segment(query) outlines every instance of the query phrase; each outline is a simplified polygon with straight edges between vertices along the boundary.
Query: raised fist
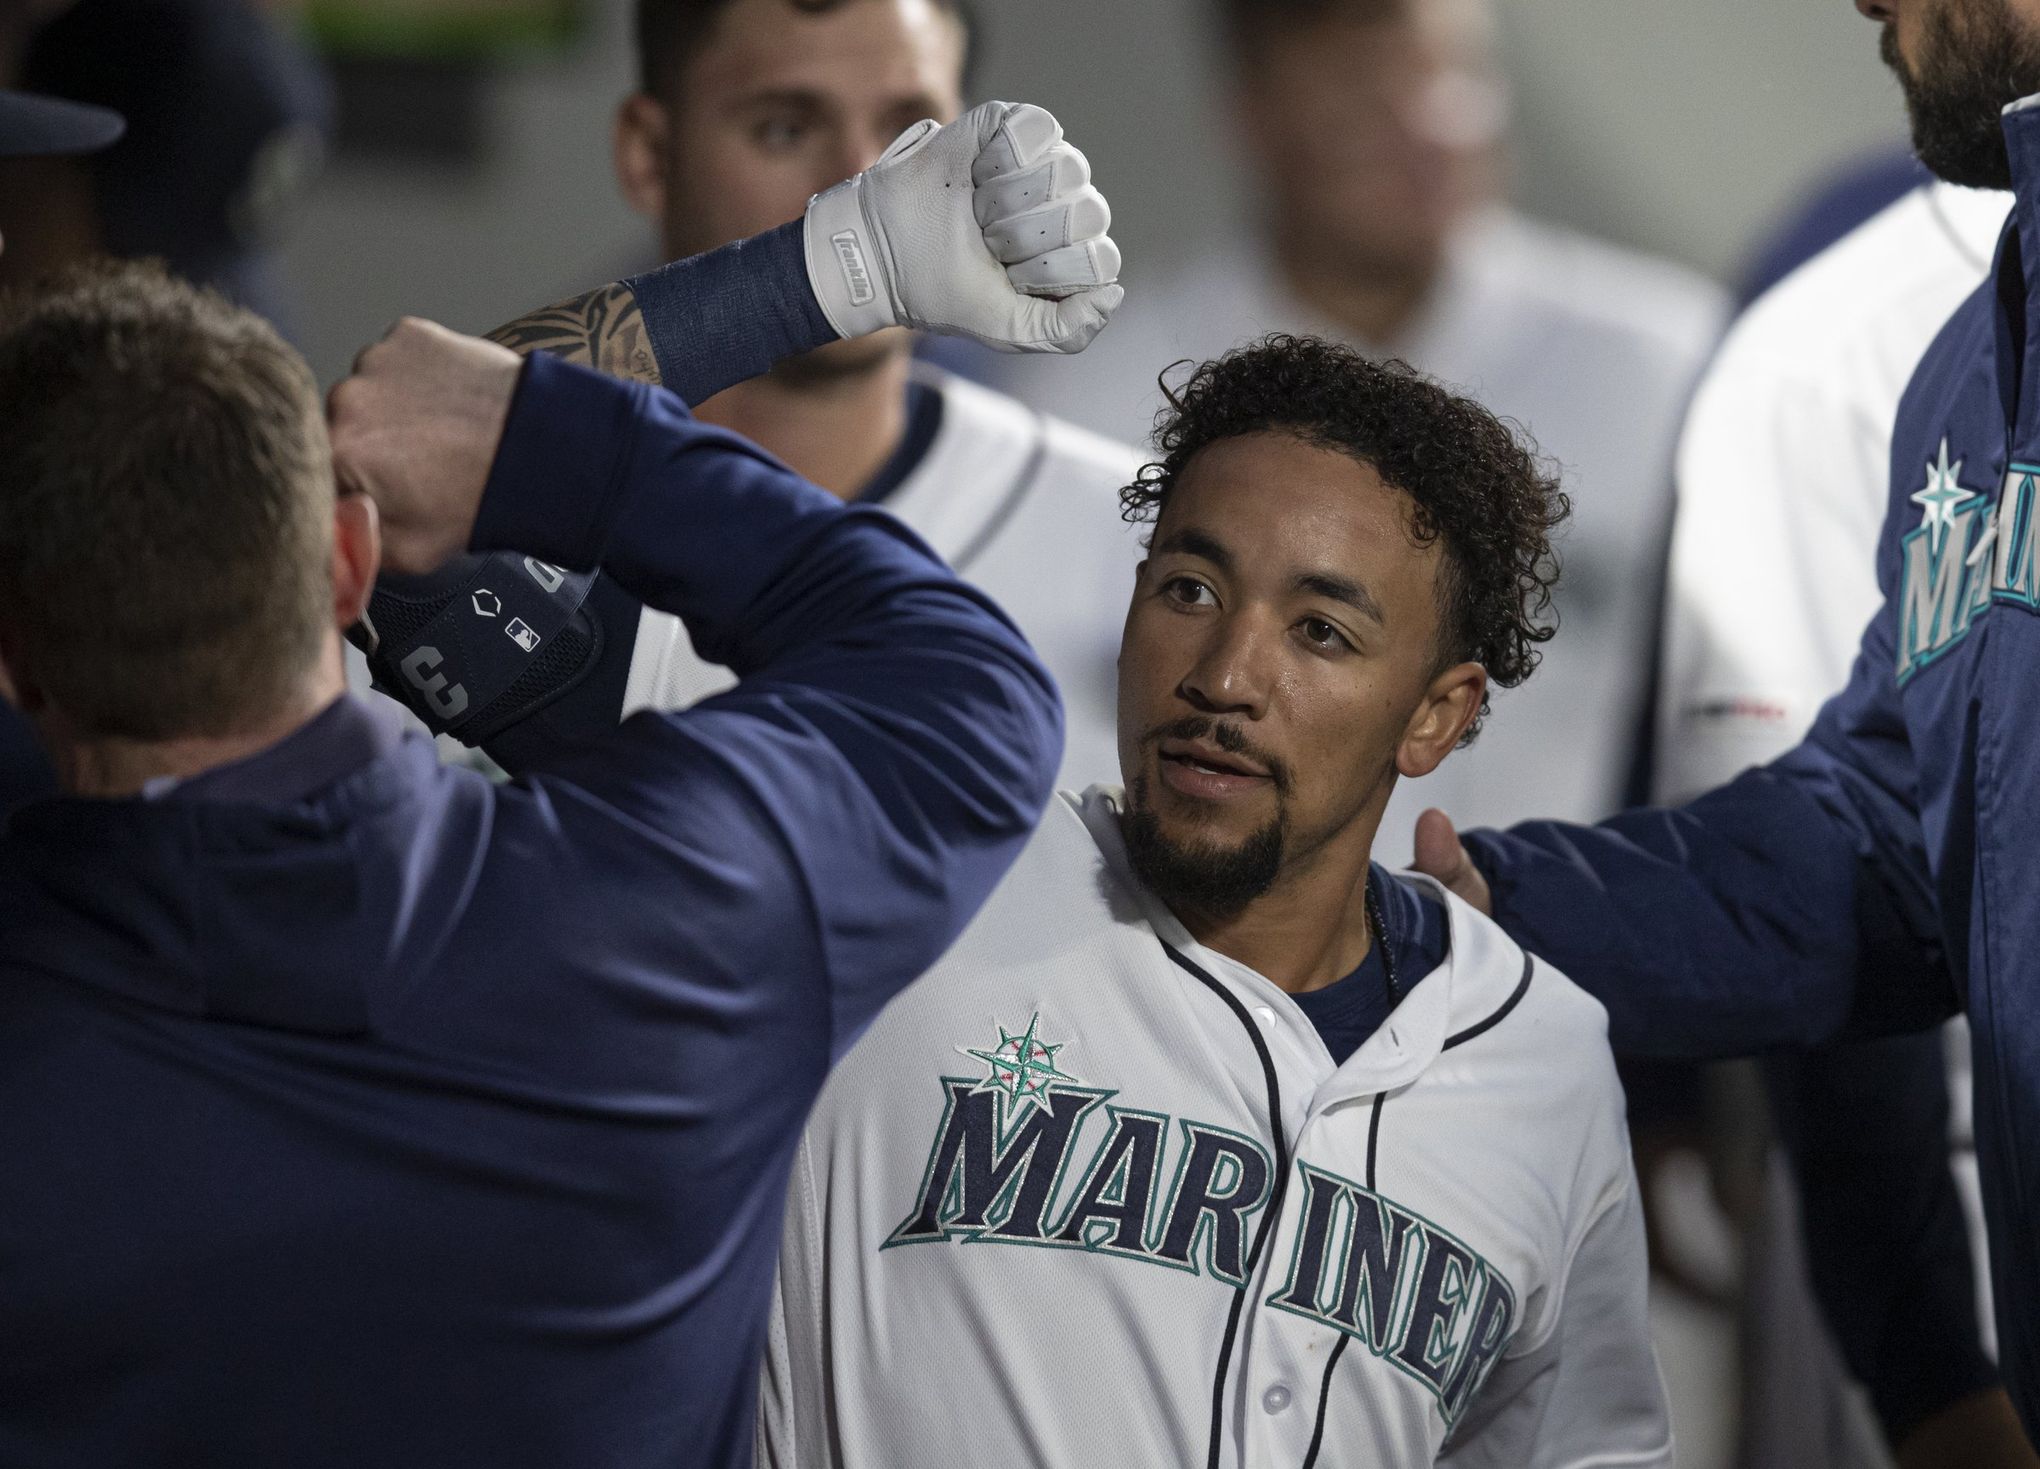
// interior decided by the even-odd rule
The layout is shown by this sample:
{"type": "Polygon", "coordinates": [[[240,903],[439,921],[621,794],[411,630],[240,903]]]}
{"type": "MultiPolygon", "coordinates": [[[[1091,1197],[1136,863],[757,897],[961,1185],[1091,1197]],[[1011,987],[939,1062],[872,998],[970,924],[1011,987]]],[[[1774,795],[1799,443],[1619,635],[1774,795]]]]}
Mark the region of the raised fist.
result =
{"type": "Polygon", "coordinates": [[[357,358],[353,374],[334,388],[328,398],[328,424],[339,491],[367,494],[380,512],[384,564],[394,571],[416,574],[430,572],[467,547],[521,371],[522,359],[506,348],[414,318],[405,318],[357,358]]]}
{"type": "Polygon", "coordinates": [[[1110,209],[1090,181],[1089,165],[1049,113],[1037,107],[992,101],[943,128],[926,120],[906,130],[870,169],[810,200],[804,227],[810,284],[831,324],[847,339],[897,324],[977,340],[1000,351],[1076,353],[1094,339],[1124,295],[1117,281],[1121,255],[1109,237],[1110,209]]]}

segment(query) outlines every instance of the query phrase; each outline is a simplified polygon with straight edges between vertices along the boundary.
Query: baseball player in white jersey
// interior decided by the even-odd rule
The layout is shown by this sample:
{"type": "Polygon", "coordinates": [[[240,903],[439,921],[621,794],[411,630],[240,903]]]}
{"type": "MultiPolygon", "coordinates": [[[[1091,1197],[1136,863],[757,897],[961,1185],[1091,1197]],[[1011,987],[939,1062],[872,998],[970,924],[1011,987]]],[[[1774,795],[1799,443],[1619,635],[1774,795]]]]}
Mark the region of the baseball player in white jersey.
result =
{"type": "Polygon", "coordinates": [[[1669,565],[1656,799],[1682,801],[1796,745],[1825,700],[1845,683],[1863,628],[1880,601],[1873,568],[1898,401],[1927,347],[1956,306],[1986,278],[2011,197],[1936,182],[1911,192],[1766,293],[1735,323],[1694,397],[1676,459],[1679,496],[1669,565]]]}
{"type": "MultiPolygon", "coordinates": [[[[909,335],[896,330],[827,346],[695,406],[697,416],[736,429],[840,497],[884,504],[1012,615],[1057,680],[1067,706],[1064,783],[1082,785],[1114,774],[1112,632],[1140,555],[1136,535],[1114,523],[1114,494],[1139,466],[1134,450],[1047,418],[1003,396],[912,360],[909,335]]],[[[905,126],[927,116],[946,123],[960,116],[971,37],[968,14],[950,0],[637,0],[638,88],[619,109],[615,166],[626,200],[659,228],[666,259],[693,255],[800,216],[810,197],[869,166],[905,126]]],[[[677,707],[729,686],[728,671],[701,662],[674,620],[650,613],[638,637],[627,688],[628,707],[677,707]]]]}
{"type": "Polygon", "coordinates": [[[1156,517],[1119,656],[1119,758],[1126,784],[1059,798],[1019,863],[950,954],[884,1012],[824,1090],[795,1161],[760,1410],[760,1463],[776,1466],[1329,1466],[1670,1464],[1670,1432],[1647,1324],[1644,1243],[1618,1088],[1598,1005],[1438,887],[1371,863],[1372,840],[1395,781],[1432,770],[1479,725],[1489,684],[1515,685],[1534,665],[1562,496],[1534,459],[1487,412],[1413,374],[1317,340],[1278,337],[1199,368],[1183,388],[1156,467],[1127,491],[1129,508],[1156,517]]]}
{"type": "MultiPolygon", "coordinates": [[[[1063,783],[1086,784],[1116,769],[1113,717],[1117,616],[1140,556],[1136,533],[1113,515],[1113,492],[1132,478],[1139,464],[1135,453],[928,364],[914,364],[912,387],[933,397],[938,421],[923,451],[882,503],[918,532],[961,575],[989,592],[1028,637],[1056,678],[1067,710],[1063,783]]],[[[731,671],[698,657],[679,620],[647,608],[642,615],[630,665],[623,710],[685,707],[735,684],[731,671]]]]}

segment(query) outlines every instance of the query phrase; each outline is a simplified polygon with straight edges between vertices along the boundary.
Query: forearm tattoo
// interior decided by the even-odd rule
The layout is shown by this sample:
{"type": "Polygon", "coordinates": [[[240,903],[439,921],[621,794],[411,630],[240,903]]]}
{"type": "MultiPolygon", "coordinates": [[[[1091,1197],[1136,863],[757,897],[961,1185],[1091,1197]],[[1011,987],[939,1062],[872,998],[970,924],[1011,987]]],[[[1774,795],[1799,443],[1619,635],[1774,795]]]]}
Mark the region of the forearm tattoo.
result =
{"type": "Polygon", "coordinates": [[[540,351],[620,377],[659,385],[662,377],[635,296],[627,286],[618,282],[525,315],[486,334],[492,340],[524,355],[540,351]]]}

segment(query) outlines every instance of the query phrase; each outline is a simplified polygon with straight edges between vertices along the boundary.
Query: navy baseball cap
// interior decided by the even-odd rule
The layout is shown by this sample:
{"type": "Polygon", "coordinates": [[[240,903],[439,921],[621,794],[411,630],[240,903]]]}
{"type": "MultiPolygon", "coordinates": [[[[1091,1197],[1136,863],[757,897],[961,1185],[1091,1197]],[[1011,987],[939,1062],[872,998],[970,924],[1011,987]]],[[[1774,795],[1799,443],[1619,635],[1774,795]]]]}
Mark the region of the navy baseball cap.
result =
{"type": "Polygon", "coordinates": [[[124,118],[112,109],[0,88],[0,157],[92,153],[115,143],[125,130],[124,118]]]}
{"type": "Polygon", "coordinates": [[[269,252],[317,172],[333,106],[324,67],[291,25],[249,0],[76,0],[34,35],[23,55],[17,83],[28,90],[114,111],[127,121],[125,136],[90,161],[102,248],[118,257],[159,257],[180,277],[221,289],[231,298],[275,318],[287,297],[271,275],[269,252]]]}

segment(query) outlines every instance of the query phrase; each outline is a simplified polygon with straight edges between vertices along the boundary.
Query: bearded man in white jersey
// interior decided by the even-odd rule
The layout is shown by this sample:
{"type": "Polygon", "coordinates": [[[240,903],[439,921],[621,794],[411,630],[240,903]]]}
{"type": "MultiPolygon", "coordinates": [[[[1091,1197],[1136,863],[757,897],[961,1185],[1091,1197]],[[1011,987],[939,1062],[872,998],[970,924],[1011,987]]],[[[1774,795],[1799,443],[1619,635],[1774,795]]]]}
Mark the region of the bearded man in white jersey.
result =
{"type": "Polygon", "coordinates": [[[1567,509],[1554,478],[1490,413],[1413,373],[1319,340],[1275,337],[1197,368],[1173,394],[1157,462],[1123,492],[1128,519],[1155,523],[1123,627],[1117,716],[1124,789],[1102,786],[1053,802],[1028,851],[951,953],[883,1013],[823,1092],[794,1166],[761,1407],[760,1461],[777,1466],[1431,1465],[1669,1464],[1669,1426],[1647,1326],[1644,1244],[1620,1096],[1598,1006],[1437,886],[1372,863],[1377,826],[1397,780],[1429,773],[1477,732],[1491,687],[1520,683],[1549,635],[1550,532],[1567,509]]]}

